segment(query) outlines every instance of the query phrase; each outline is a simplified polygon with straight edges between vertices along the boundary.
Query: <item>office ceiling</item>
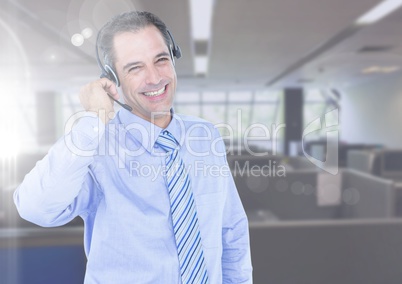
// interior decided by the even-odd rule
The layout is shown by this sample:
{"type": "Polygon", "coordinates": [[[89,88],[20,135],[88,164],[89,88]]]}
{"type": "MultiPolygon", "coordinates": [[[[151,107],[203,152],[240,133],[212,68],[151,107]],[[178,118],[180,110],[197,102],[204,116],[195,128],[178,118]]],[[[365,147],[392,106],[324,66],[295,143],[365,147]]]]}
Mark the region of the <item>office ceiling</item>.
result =
{"type": "Polygon", "coordinates": [[[124,1],[108,0],[5,0],[0,13],[0,34],[2,39],[0,59],[0,83],[5,84],[10,77],[16,83],[30,80],[33,90],[75,90],[85,83],[98,77],[99,72],[94,55],[94,44],[97,30],[112,16],[120,12],[134,9],[154,12],[164,20],[172,32],[184,55],[176,64],[180,88],[187,89],[202,88],[217,89],[260,88],[269,87],[276,88],[302,86],[319,86],[340,88],[387,76],[400,76],[402,71],[384,74],[362,74],[361,70],[373,66],[393,66],[402,67],[402,9],[398,10],[383,20],[372,25],[358,28],[353,26],[354,21],[380,1],[372,0],[215,0],[209,71],[205,78],[194,77],[193,64],[194,48],[191,40],[189,0],[173,0],[169,1],[151,0],[124,1]],[[70,41],[72,34],[81,32],[86,27],[92,28],[95,34],[78,47],[72,45],[70,41]]]}

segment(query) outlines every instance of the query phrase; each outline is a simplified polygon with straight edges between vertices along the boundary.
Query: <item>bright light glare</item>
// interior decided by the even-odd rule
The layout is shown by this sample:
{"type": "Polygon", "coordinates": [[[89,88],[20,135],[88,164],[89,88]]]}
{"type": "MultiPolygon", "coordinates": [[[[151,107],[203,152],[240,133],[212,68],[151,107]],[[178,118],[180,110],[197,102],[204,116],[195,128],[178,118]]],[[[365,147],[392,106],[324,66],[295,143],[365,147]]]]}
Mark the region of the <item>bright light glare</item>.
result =
{"type": "Polygon", "coordinates": [[[372,67],[368,67],[362,70],[362,73],[365,74],[377,73],[380,72],[380,67],[376,66],[370,66],[372,67]]]}
{"type": "Polygon", "coordinates": [[[386,66],[382,67],[378,66],[372,66],[367,68],[366,68],[361,71],[364,74],[381,73],[390,73],[395,72],[401,69],[400,68],[399,66],[386,66]]]}
{"type": "Polygon", "coordinates": [[[86,39],[90,38],[93,34],[93,30],[90,28],[86,28],[82,30],[81,35],[86,39]]]}
{"type": "Polygon", "coordinates": [[[402,4],[402,0],[384,0],[359,18],[356,22],[357,24],[361,24],[363,25],[367,24],[371,24],[381,19],[400,7],[402,4]]]}
{"type": "Polygon", "coordinates": [[[190,0],[191,25],[192,31],[192,35],[194,40],[209,40],[211,36],[211,32],[213,12],[213,8],[214,0],[190,0]]]}
{"type": "Polygon", "coordinates": [[[84,36],[80,34],[74,34],[71,38],[71,43],[75,46],[79,47],[80,46],[84,43],[84,36]]]}
{"type": "MultiPolygon", "coordinates": [[[[15,92],[15,88],[12,87],[12,84],[9,83],[10,88],[8,90],[4,90],[7,95],[2,98],[3,102],[5,106],[0,112],[0,130],[3,134],[0,140],[0,158],[8,158],[16,156],[20,149],[20,138],[18,134],[18,127],[17,122],[20,120],[17,116],[17,107],[15,97],[17,95],[15,92]]],[[[2,84],[3,86],[7,86],[7,84],[2,84]]],[[[4,83],[1,80],[0,83],[4,83]]]]}
{"type": "MultiPolygon", "coordinates": [[[[22,148],[27,145],[32,145],[30,130],[34,130],[33,127],[29,127],[30,123],[20,123],[23,121],[32,121],[30,109],[26,107],[32,100],[29,76],[29,66],[24,47],[12,28],[0,19],[0,34],[2,34],[2,39],[9,44],[4,46],[0,55],[0,62],[14,62],[14,64],[4,64],[0,66],[0,85],[3,89],[1,95],[0,94],[3,107],[0,112],[0,132],[2,136],[0,140],[0,162],[4,163],[9,158],[15,158],[22,148]]],[[[4,186],[12,182],[12,176],[4,175],[0,179],[0,186],[4,186]]],[[[9,168],[10,175],[14,171],[9,168]]]]}
{"type": "Polygon", "coordinates": [[[389,66],[387,67],[383,67],[382,70],[383,73],[390,73],[395,72],[401,69],[400,68],[399,66],[389,66]]]}
{"type": "Polygon", "coordinates": [[[198,74],[206,74],[208,70],[208,57],[206,56],[196,56],[195,59],[194,64],[195,62],[195,73],[198,74]]]}
{"type": "Polygon", "coordinates": [[[19,140],[16,136],[17,135],[8,134],[3,141],[0,141],[0,159],[10,158],[14,157],[19,153],[20,149],[20,145],[19,140]]]}

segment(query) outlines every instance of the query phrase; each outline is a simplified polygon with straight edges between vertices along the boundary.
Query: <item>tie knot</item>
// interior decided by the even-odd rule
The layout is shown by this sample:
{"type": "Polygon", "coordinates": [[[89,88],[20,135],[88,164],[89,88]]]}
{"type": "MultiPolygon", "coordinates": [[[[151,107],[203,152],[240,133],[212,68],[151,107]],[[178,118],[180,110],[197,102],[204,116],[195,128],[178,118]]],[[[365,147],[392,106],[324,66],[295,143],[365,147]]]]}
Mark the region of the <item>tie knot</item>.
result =
{"type": "Polygon", "coordinates": [[[165,130],[159,134],[159,135],[156,141],[156,144],[160,146],[161,148],[167,152],[171,152],[176,149],[177,149],[179,144],[172,134],[169,131],[165,130]]]}

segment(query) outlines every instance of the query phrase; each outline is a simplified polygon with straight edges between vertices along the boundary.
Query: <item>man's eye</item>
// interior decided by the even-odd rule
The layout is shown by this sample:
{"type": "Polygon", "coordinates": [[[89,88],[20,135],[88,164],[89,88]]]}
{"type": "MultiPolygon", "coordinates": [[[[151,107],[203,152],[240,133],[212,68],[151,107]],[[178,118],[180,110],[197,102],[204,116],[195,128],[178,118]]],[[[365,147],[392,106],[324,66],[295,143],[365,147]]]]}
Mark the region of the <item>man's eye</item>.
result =
{"type": "Polygon", "coordinates": [[[129,70],[129,72],[135,71],[139,69],[141,67],[137,66],[133,66],[135,67],[131,67],[129,70]]]}
{"type": "Polygon", "coordinates": [[[161,57],[163,58],[160,58],[156,61],[159,62],[169,61],[169,58],[165,57],[161,57]]]}

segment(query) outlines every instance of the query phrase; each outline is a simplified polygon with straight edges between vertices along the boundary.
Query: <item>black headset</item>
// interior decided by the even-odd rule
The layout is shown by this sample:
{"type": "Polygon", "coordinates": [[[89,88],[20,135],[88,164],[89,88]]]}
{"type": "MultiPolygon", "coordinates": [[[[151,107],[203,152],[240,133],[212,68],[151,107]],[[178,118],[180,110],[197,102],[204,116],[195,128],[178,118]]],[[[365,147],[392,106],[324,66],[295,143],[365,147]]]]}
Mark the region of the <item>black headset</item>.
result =
{"type": "MultiPolygon", "coordinates": [[[[98,33],[96,41],[96,57],[98,65],[100,68],[102,72],[100,76],[100,78],[106,78],[114,82],[118,88],[120,86],[120,82],[118,78],[117,74],[110,65],[106,64],[102,64],[99,54],[99,39],[102,31],[101,29],[98,33]]],[[[175,64],[174,58],[175,56],[178,60],[182,55],[181,50],[179,46],[177,45],[176,44],[172,35],[169,30],[166,30],[169,37],[171,41],[171,45],[169,46],[169,50],[170,54],[173,64],[175,64]]]]}

